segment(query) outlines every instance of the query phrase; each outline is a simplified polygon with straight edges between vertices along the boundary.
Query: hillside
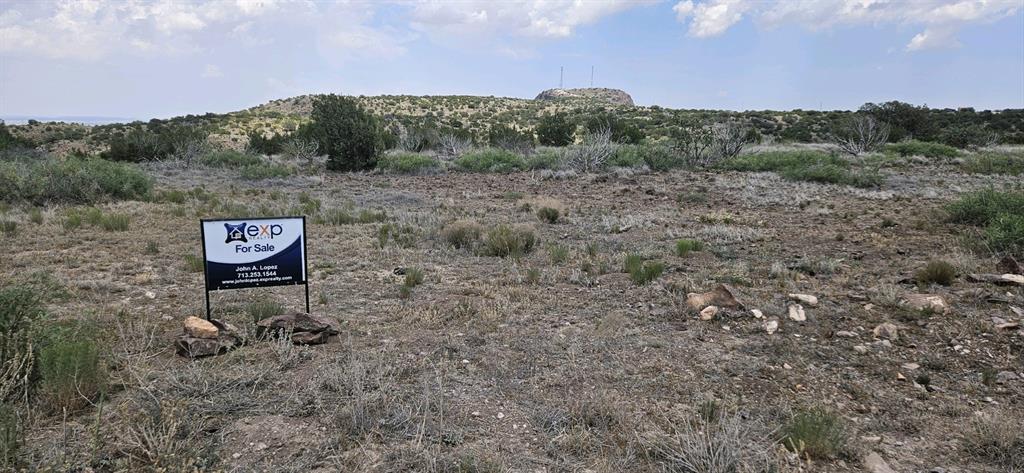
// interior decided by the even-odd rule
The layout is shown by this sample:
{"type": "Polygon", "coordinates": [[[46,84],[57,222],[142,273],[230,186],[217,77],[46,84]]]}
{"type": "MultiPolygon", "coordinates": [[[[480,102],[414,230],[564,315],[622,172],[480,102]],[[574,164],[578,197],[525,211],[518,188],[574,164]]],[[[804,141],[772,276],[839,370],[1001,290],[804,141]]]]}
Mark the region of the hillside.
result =
{"type": "Polygon", "coordinates": [[[534,100],[546,100],[581,99],[606,103],[613,105],[630,106],[634,105],[632,98],[629,94],[624,91],[618,89],[602,88],[577,88],[565,89],[558,88],[542,91],[534,100]]]}

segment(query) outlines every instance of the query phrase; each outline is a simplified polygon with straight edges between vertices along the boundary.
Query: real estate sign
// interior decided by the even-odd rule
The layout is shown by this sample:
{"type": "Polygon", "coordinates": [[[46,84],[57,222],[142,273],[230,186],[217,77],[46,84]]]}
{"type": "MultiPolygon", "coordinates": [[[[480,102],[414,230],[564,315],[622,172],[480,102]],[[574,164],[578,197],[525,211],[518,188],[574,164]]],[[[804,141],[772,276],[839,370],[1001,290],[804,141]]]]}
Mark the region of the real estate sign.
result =
{"type": "Polygon", "coordinates": [[[201,231],[203,247],[205,284],[207,295],[207,310],[209,318],[209,291],[246,288],[306,284],[308,313],[308,290],[306,256],[305,217],[281,217],[276,218],[252,218],[227,220],[213,219],[201,219],[201,231]]]}

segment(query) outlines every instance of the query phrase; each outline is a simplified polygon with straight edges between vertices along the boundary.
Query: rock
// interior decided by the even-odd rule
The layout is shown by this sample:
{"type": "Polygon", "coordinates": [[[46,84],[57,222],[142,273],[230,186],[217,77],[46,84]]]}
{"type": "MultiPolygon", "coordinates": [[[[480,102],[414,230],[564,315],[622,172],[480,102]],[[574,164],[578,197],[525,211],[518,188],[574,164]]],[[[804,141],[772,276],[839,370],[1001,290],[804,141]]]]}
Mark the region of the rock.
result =
{"type": "Polygon", "coordinates": [[[298,344],[318,344],[325,343],[333,336],[339,333],[336,321],[330,318],[301,312],[292,312],[264,319],[257,322],[258,335],[268,332],[278,335],[289,333],[292,341],[298,344]]]}
{"type": "Polygon", "coordinates": [[[186,334],[181,334],[174,344],[177,355],[193,358],[197,358],[222,354],[237,347],[240,343],[239,339],[235,336],[224,334],[214,339],[192,337],[186,334]]]}
{"type": "Polygon", "coordinates": [[[903,304],[912,310],[919,311],[928,311],[936,313],[948,313],[950,309],[949,305],[942,296],[930,294],[909,294],[903,299],[903,304]]]}
{"type": "Polygon", "coordinates": [[[867,346],[861,345],[857,345],[853,347],[854,351],[858,353],[859,354],[867,354],[869,350],[867,346]]]}
{"type": "Polygon", "coordinates": [[[700,311],[700,320],[709,320],[713,319],[720,309],[716,306],[712,305],[707,307],[700,311]]]}
{"type": "Polygon", "coordinates": [[[798,302],[804,303],[810,306],[814,306],[818,304],[818,299],[816,296],[805,294],[792,293],[787,295],[791,299],[798,302]]]}
{"type": "Polygon", "coordinates": [[[1004,322],[1006,323],[997,324],[996,327],[997,329],[1006,330],[1014,330],[1019,328],[1021,323],[1017,322],[1004,322]]]}
{"type": "Polygon", "coordinates": [[[327,331],[323,331],[319,332],[295,332],[291,334],[290,339],[293,343],[300,344],[311,345],[327,343],[334,334],[327,331]]]}
{"type": "Polygon", "coordinates": [[[535,100],[544,101],[549,101],[565,99],[585,99],[617,105],[633,106],[634,102],[629,94],[619,89],[601,88],[573,88],[567,89],[557,88],[545,90],[536,96],[535,100]]]}
{"type": "Polygon", "coordinates": [[[920,365],[916,363],[905,363],[901,365],[902,368],[908,371],[914,371],[920,368],[920,365]]]}
{"type": "Polygon", "coordinates": [[[906,381],[906,377],[901,373],[897,372],[896,377],[897,380],[900,381],[906,381]]]}
{"type": "Polygon", "coordinates": [[[730,308],[743,308],[743,304],[735,298],[731,289],[727,286],[723,284],[719,284],[716,288],[711,291],[703,293],[688,293],[686,303],[691,309],[699,311],[708,306],[714,306],[730,308]]]}
{"type": "Polygon", "coordinates": [[[873,330],[873,334],[876,338],[880,338],[892,341],[899,339],[898,331],[898,327],[894,324],[890,323],[883,323],[876,326],[873,330]]]}
{"type": "Polygon", "coordinates": [[[1024,286],[1024,275],[1012,274],[1006,273],[1008,274],[972,274],[968,275],[967,279],[972,282],[982,282],[1000,285],[1009,285],[1024,286]]]}
{"type": "Polygon", "coordinates": [[[850,331],[836,331],[835,336],[842,338],[856,338],[857,336],[858,335],[854,332],[850,331]]]}
{"type": "Polygon", "coordinates": [[[1024,275],[1024,266],[1012,256],[1007,255],[997,264],[997,269],[1003,273],[1006,273],[1020,275],[1024,275]]]}
{"type": "Polygon", "coordinates": [[[799,322],[802,322],[806,320],[806,316],[805,312],[803,308],[800,304],[791,304],[788,309],[788,317],[792,320],[799,322]]]}
{"type": "Polygon", "coordinates": [[[872,452],[865,457],[862,462],[865,469],[871,473],[896,473],[882,458],[878,453],[872,452]]]}
{"type": "Polygon", "coordinates": [[[194,338],[207,339],[216,339],[219,334],[219,330],[212,322],[193,316],[189,316],[184,321],[184,330],[187,335],[194,338]]]}
{"type": "Polygon", "coordinates": [[[766,331],[769,335],[775,333],[779,327],[779,323],[778,320],[770,320],[765,323],[764,327],[766,331]]]}
{"type": "Polygon", "coordinates": [[[1010,382],[1018,380],[1019,376],[1015,373],[1011,371],[1000,371],[996,376],[996,384],[1006,384],[1010,382]]]}
{"type": "Polygon", "coordinates": [[[764,317],[763,312],[758,309],[751,309],[750,311],[753,316],[758,319],[760,319],[764,317]]]}

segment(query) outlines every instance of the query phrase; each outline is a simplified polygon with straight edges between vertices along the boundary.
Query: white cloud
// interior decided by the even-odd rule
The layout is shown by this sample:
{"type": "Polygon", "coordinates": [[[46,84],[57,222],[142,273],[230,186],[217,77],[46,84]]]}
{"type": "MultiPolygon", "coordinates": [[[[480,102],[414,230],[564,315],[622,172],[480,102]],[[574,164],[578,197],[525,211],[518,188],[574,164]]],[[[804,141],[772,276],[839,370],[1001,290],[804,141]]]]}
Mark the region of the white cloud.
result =
{"type": "Polygon", "coordinates": [[[207,64],[204,69],[200,76],[203,78],[219,78],[223,77],[223,72],[217,65],[207,64]]]}
{"type": "Polygon", "coordinates": [[[957,32],[966,25],[991,22],[1016,13],[1023,5],[1020,0],[706,0],[698,2],[683,0],[673,6],[679,22],[689,22],[689,35],[699,37],[708,37],[722,34],[745,17],[750,17],[769,28],[795,24],[811,30],[820,30],[841,26],[894,24],[923,26],[924,30],[915,35],[905,47],[909,51],[958,46],[957,32]]]}

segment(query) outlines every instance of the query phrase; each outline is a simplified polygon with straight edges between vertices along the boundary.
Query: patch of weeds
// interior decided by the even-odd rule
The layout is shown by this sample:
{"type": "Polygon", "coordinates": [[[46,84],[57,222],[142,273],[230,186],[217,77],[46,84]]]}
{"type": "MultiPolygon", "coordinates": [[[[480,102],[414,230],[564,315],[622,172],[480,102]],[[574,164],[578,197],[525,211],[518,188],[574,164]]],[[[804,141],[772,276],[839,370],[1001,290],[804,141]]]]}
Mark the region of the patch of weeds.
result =
{"type": "Polygon", "coordinates": [[[523,227],[514,227],[502,224],[496,227],[488,232],[483,242],[482,254],[486,256],[494,256],[510,258],[519,258],[531,252],[537,243],[537,239],[534,233],[531,229],[523,227]]]}
{"type": "Polygon", "coordinates": [[[489,172],[494,173],[506,173],[525,170],[527,165],[523,157],[512,152],[500,149],[488,148],[467,153],[456,159],[454,163],[457,168],[464,171],[483,173],[489,172]]]}
{"type": "Polygon", "coordinates": [[[931,260],[925,267],[917,272],[915,278],[919,284],[937,284],[945,286],[951,285],[956,275],[956,270],[953,265],[945,261],[937,260],[931,260]]]}
{"type": "Polygon", "coordinates": [[[168,203],[181,204],[185,203],[189,196],[185,191],[174,189],[175,190],[163,191],[159,192],[157,197],[159,201],[168,203]]]}
{"type": "Polygon", "coordinates": [[[951,222],[982,227],[982,243],[990,250],[997,253],[1003,252],[1018,255],[1024,255],[1024,192],[1002,192],[991,189],[965,195],[946,207],[951,222]]]}
{"type": "Polygon", "coordinates": [[[264,319],[281,315],[285,312],[284,306],[276,301],[269,299],[262,299],[249,303],[246,307],[246,311],[254,323],[264,319]]]}
{"type": "Polygon", "coordinates": [[[525,197],[524,193],[515,191],[505,191],[501,196],[502,199],[506,200],[515,201],[520,200],[525,197]]]}
{"type": "Polygon", "coordinates": [[[1024,174],[1024,153],[996,152],[983,152],[967,157],[963,164],[964,169],[969,173],[982,174],[996,174],[1017,176],[1018,175],[1024,174]]]}
{"type": "Polygon", "coordinates": [[[0,232],[6,235],[15,235],[18,231],[18,222],[11,220],[0,220],[0,232]]]}
{"type": "Polygon", "coordinates": [[[585,248],[585,252],[589,257],[594,258],[598,256],[600,248],[597,242],[588,242],[585,248]]]}
{"type": "Polygon", "coordinates": [[[459,249],[473,249],[477,247],[482,233],[482,228],[479,224],[469,221],[457,221],[443,227],[440,233],[442,240],[452,247],[459,249]]]}
{"type": "Polygon", "coordinates": [[[194,273],[203,272],[205,265],[202,257],[190,254],[186,254],[183,258],[187,270],[194,273]]]}
{"type": "Polygon", "coordinates": [[[34,337],[39,331],[35,325],[46,315],[43,305],[43,300],[34,288],[18,285],[0,287],[0,364],[4,369],[4,382],[0,384],[0,401],[13,397],[21,397],[27,394],[29,386],[26,382],[32,373],[36,354],[33,348],[34,337]]]}
{"type": "Polygon", "coordinates": [[[96,335],[93,330],[84,326],[66,326],[54,331],[43,344],[39,352],[40,393],[57,412],[63,409],[75,411],[88,405],[106,389],[106,373],[100,355],[102,351],[96,335]]]}
{"type": "Polygon", "coordinates": [[[726,169],[751,172],[774,172],[788,180],[838,184],[859,187],[877,187],[883,182],[882,176],[876,170],[852,170],[850,162],[837,155],[813,151],[776,151],[741,155],[724,161],[720,166],[726,169]]]}
{"type": "Polygon", "coordinates": [[[909,140],[896,143],[891,143],[885,146],[885,151],[905,157],[910,156],[922,156],[930,158],[954,158],[960,156],[960,151],[954,147],[939,143],[928,142],[915,140],[909,140]]]}
{"type": "Polygon", "coordinates": [[[150,255],[154,255],[159,254],[159,245],[154,241],[148,241],[144,249],[144,253],[150,255]]]}
{"type": "Polygon", "coordinates": [[[0,466],[11,471],[17,471],[16,465],[18,452],[22,443],[24,432],[22,427],[23,422],[14,406],[4,403],[0,405],[0,466]]]}
{"type": "Polygon", "coordinates": [[[897,222],[896,222],[890,218],[886,217],[880,222],[879,226],[884,229],[891,228],[898,226],[897,222]]]}
{"type": "Polygon", "coordinates": [[[630,274],[631,280],[637,285],[645,285],[661,276],[664,270],[664,266],[661,262],[645,261],[639,254],[629,254],[625,256],[624,264],[624,268],[626,272],[630,274]]]}
{"type": "Polygon", "coordinates": [[[63,229],[67,231],[73,230],[78,228],[82,226],[83,220],[81,214],[73,211],[68,213],[64,219],[61,224],[63,229]]]}
{"type": "Polygon", "coordinates": [[[383,248],[390,242],[402,248],[410,248],[415,246],[417,239],[417,232],[415,228],[409,225],[401,225],[392,223],[388,223],[381,226],[378,230],[378,244],[380,248],[383,248]]]}
{"type": "Polygon", "coordinates": [[[126,214],[109,214],[104,215],[100,223],[100,227],[106,231],[125,231],[129,230],[131,218],[126,214]]]}
{"type": "Polygon", "coordinates": [[[376,169],[383,171],[399,174],[420,174],[437,171],[439,167],[439,163],[432,157],[416,153],[406,152],[395,152],[382,155],[377,161],[376,169]]]}
{"type": "Polygon", "coordinates": [[[1020,471],[1024,466],[1024,429],[1020,429],[1021,423],[1018,417],[1010,413],[995,415],[986,413],[976,417],[968,424],[964,437],[963,445],[967,453],[982,461],[1005,468],[1009,471],[1020,471]]]}
{"type": "Polygon", "coordinates": [[[696,220],[699,222],[709,224],[733,224],[738,222],[738,219],[735,215],[728,212],[717,211],[697,216],[696,220]]]}
{"type": "MultiPolygon", "coordinates": [[[[307,192],[301,192],[298,197],[298,201],[300,205],[301,212],[304,214],[315,214],[321,210],[322,202],[318,199],[314,198],[307,192]]],[[[274,200],[279,200],[279,198],[275,198],[273,191],[270,197],[274,200]]]]}
{"type": "Polygon", "coordinates": [[[275,178],[284,178],[292,175],[294,172],[293,168],[284,165],[272,163],[261,163],[257,164],[249,165],[241,168],[240,173],[242,178],[250,180],[259,180],[275,178]]]}
{"type": "Polygon", "coordinates": [[[714,420],[708,421],[686,419],[673,423],[669,432],[648,433],[640,438],[640,444],[646,451],[649,458],[662,466],[658,471],[677,473],[729,473],[763,471],[776,471],[769,467],[773,454],[760,444],[762,435],[755,431],[749,420],[737,415],[718,414],[714,420]]]}
{"type": "Polygon", "coordinates": [[[187,211],[186,207],[182,206],[177,206],[171,209],[171,215],[175,217],[184,217],[187,215],[187,211]]]}
{"type": "Polygon", "coordinates": [[[423,283],[425,278],[423,270],[415,267],[407,268],[405,275],[404,281],[403,283],[405,287],[413,288],[423,283]]]}
{"type": "Polygon", "coordinates": [[[824,409],[817,408],[797,411],[782,429],[782,443],[785,447],[801,456],[813,459],[829,459],[837,457],[846,447],[848,435],[844,424],[839,416],[824,409]]]}
{"type": "Polygon", "coordinates": [[[537,284],[540,280],[542,275],[541,270],[537,268],[528,268],[526,274],[525,281],[529,284],[533,285],[537,284]]]}
{"type": "Polygon", "coordinates": [[[805,257],[798,262],[793,269],[811,276],[828,275],[836,273],[842,263],[842,259],[828,257],[814,258],[809,258],[805,257]]]}
{"type": "Polygon", "coordinates": [[[349,208],[332,208],[321,211],[317,219],[318,223],[337,225],[364,224],[384,222],[387,217],[385,211],[376,211],[365,209],[360,210],[358,213],[353,213],[355,209],[349,208]]]}
{"type": "Polygon", "coordinates": [[[991,367],[987,366],[981,370],[981,383],[985,386],[991,388],[996,384],[998,374],[997,370],[991,367]]]}
{"type": "Polygon", "coordinates": [[[676,242],[676,256],[684,257],[691,252],[696,251],[700,251],[705,247],[702,241],[691,239],[681,239],[676,242]]]}
{"type": "Polygon", "coordinates": [[[560,217],[560,213],[557,209],[549,207],[542,207],[537,210],[537,215],[538,219],[542,221],[550,224],[554,224],[558,222],[560,217]]]}
{"type": "Polygon", "coordinates": [[[676,198],[676,202],[681,205],[686,204],[698,204],[707,202],[708,198],[706,191],[704,192],[699,192],[691,191],[689,192],[682,192],[678,194],[676,198]]]}
{"type": "Polygon", "coordinates": [[[554,265],[558,265],[564,263],[568,258],[569,254],[569,250],[566,246],[562,245],[553,244],[548,246],[548,252],[550,261],[554,265]]]}
{"type": "Polygon", "coordinates": [[[30,222],[36,225],[40,225],[44,223],[44,217],[41,209],[37,208],[33,208],[28,212],[28,217],[30,222]]]}

